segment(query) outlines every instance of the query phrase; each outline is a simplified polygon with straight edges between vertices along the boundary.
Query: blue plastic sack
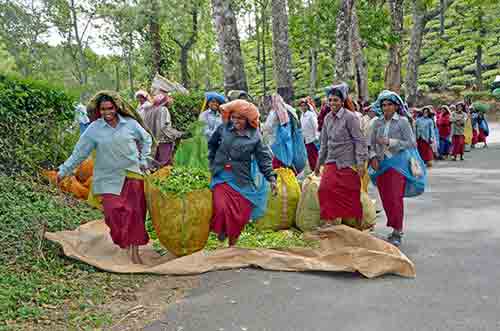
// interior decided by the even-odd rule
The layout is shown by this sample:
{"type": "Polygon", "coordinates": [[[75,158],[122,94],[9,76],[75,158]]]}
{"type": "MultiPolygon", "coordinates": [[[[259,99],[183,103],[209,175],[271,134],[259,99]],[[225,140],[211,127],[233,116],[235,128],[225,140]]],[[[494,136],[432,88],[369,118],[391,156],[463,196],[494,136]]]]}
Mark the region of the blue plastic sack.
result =
{"type": "Polygon", "coordinates": [[[479,128],[484,132],[485,136],[489,136],[489,127],[487,121],[483,119],[483,121],[482,119],[479,125],[479,128]]]}
{"type": "Polygon", "coordinates": [[[292,124],[291,132],[292,136],[293,156],[293,164],[295,169],[297,173],[301,173],[305,169],[307,162],[307,151],[305,146],[304,139],[301,128],[298,123],[295,119],[291,119],[290,123],[292,124]]]}
{"type": "Polygon", "coordinates": [[[369,167],[369,174],[372,182],[376,187],[376,178],[392,168],[397,171],[405,177],[406,181],[404,197],[415,197],[424,193],[427,183],[427,172],[425,164],[421,158],[416,148],[404,150],[390,158],[387,158],[380,162],[379,170],[375,171],[373,168],[369,167]],[[415,177],[412,173],[410,167],[410,161],[413,157],[418,163],[423,171],[422,177],[415,177]]]}

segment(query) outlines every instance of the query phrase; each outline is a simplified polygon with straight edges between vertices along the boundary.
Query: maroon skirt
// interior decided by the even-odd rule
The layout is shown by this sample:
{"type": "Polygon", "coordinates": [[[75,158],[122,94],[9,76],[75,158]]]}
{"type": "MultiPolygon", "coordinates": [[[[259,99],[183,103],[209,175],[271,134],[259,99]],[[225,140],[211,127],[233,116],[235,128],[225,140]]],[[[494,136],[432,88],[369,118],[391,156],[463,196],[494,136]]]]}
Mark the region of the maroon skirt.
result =
{"type": "Polygon", "coordinates": [[[390,169],[376,178],[376,182],[379,193],[387,219],[387,226],[399,231],[403,231],[404,207],[404,200],[403,202],[406,182],[406,178],[394,169],[390,169]]]}
{"type": "Polygon", "coordinates": [[[422,139],[418,139],[417,142],[417,147],[420,155],[423,160],[423,161],[428,162],[433,160],[433,154],[434,154],[431,146],[429,143],[422,139]]]}
{"type": "Polygon", "coordinates": [[[487,137],[484,131],[485,130],[479,129],[478,140],[477,142],[482,143],[486,143],[486,139],[487,137]]]}
{"type": "Polygon", "coordinates": [[[473,145],[477,144],[479,142],[478,139],[479,138],[478,131],[477,129],[473,129],[472,144],[473,145]]]}
{"type": "Polygon", "coordinates": [[[138,246],[147,244],[149,240],[148,234],[145,228],[145,221],[147,209],[144,191],[144,180],[126,178],[120,195],[110,194],[101,194],[105,218],[106,223],[110,229],[110,234],[112,239],[115,244],[122,248],[127,248],[132,245],[138,246]]]}
{"type": "Polygon", "coordinates": [[[174,148],[174,144],[172,143],[159,143],[156,150],[155,160],[163,167],[163,166],[172,165],[172,157],[174,148]]]}
{"type": "Polygon", "coordinates": [[[322,176],[318,192],[320,207],[320,218],[323,220],[334,220],[338,218],[353,218],[361,220],[363,213],[360,199],[361,191],[361,181],[359,175],[351,168],[338,169],[335,163],[326,165],[322,176]]]}
{"type": "Polygon", "coordinates": [[[215,186],[213,190],[213,217],[211,223],[211,230],[219,235],[224,234],[229,238],[238,239],[245,226],[249,222],[252,211],[252,204],[238,192],[226,183],[222,183],[215,186]]]}
{"type": "Polygon", "coordinates": [[[314,170],[316,166],[318,158],[318,149],[315,143],[311,143],[305,145],[307,153],[309,165],[312,171],[313,170],[314,170]]]}
{"type": "Polygon", "coordinates": [[[452,140],[452,155],[455,156],[459,155],[463,155],[465,150],[465,136],[463,135],[453,135],[452,140]]]}

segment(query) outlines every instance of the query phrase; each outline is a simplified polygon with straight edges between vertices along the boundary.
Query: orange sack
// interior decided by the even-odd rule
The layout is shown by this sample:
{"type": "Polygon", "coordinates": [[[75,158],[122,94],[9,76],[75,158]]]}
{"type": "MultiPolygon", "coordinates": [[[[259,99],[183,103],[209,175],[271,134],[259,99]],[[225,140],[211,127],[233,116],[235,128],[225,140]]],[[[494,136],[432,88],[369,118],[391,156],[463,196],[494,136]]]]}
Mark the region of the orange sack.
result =
{"type": "Polygon", "coordinates": [[[80,183],[86,183],[89,178],[93,176],[94,161],[90,158],[88,158],[88,159],[81,163],[81,165],[76,169],[75,174],[77,178],[80,183]]]}

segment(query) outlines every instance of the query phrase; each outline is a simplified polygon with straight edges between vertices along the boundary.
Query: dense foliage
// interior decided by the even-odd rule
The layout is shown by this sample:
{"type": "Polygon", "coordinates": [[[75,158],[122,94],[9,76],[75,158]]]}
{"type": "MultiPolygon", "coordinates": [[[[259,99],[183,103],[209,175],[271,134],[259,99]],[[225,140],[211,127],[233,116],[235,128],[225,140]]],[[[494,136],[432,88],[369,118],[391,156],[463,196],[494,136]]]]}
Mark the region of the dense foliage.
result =
{"type": "Polygon", "coordinates": [[[209,188],[210,178],[210,174],[208,170],[188,167],[174,167],[168,176],[163,178],[154,179],[153,182],[160,190],[163,194],[171,194],[178,197],[182,197],[186,194],[190,192],[209,188]]]}
{"type": "Polygon", "coordinates": [[[0,156],[0,172],[13,174],[25,171],[32,173],[44,168],[54,167],[64,161],[76,140],[76,134],[68,130],[73,120],[73,105],[75,97],[66,93],[62,88],[52,86],[45,82],[20,79],[0,74],[0,148],[2,152],[0,156]]]}
{"type": "Polygon", "coordinates": [[[182,131],[188,131],[190,125],[197,120],[200,114],[203,103],[204,98],[204,94],[200,92],[192,92],[188,94],[173,94],[174,101],[173,105],[169,109],[172,119],[172,123],[175,128],[182,131]]]}

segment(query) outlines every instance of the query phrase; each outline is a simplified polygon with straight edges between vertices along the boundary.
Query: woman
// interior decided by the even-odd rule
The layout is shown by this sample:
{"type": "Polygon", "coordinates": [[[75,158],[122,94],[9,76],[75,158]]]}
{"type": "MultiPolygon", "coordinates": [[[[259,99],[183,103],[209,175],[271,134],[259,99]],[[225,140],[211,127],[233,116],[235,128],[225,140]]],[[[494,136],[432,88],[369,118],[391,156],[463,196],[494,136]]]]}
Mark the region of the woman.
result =
{"type": "Polygon", "coordinates": [[[294,159],[294,149],[292,135],[293,120],[297,124],[299,121],[295,109],[285,103],[283,99],[279,94],[272,95],[272,109],[267,118],[262,128],[263,134],[267,144],[270,146],[274,155],[272,161],[273,169],[284,168],[291,168],[297,175],[298,171],[294,167],[293,161],[294,159]]]}
{"type": "Polygon", "coordinates": [[[315,170],[316,177],[320,175],[320,167],[325,165],[318,192],[320,207],[320,217],[325,227],[342,224],[343,219],[350,224],[354,220],[361,222],[363,213],[360,200],[361,190],[361,179],[364,174],[364,164],[367,159],[367,145],[362,133],[358,117],[353,111],[346,109],[348,97],[348,86],[343,83],[332,87],[327,91],[331,110],[325,118],[323,129],[321,133],[319,158],[315,170]]]}
{"type": "Polygon", "coordinates": [[[154,160],[156,161],[155,166],[163,167],[172,164],[172,156],[176,140],[181,137],[181,133],[171,127],[171,117],[167,107],[174,101],[170,97],[164,94],[157,94],[153,100],[153,106],[145,110],[143,114],[144,123],[152,134],[158,145],[157,144],[154,160]]]}
{"type": "Polygon", "coordinates": [[[315,170],[318,157],[319,145],[319,140],[318,123],[317,116],[316,112],[310,103],[305,99],[301,99],[299,102],[299,107],[302,112],[301,121],[301,125],[304,138],[305,145],[307,152],[308,160],[310,169],[315,170]]]}
{"type": "Polygon", "coordinates": [[[449,107],[445,105],[442,105],[440,115],[437,121],[437,124],[439,133],[440,145],[439,143],[440,149],[440,154],[443,159],[447,159],[450,151],[451,141],[451,113],[449,107]]]}
{"type": "Polygon", "coordinates": [[[433,155],[434,155],[432,147],[434,140],[434,130],[433,121],[430,117],[430,110],[427,106],[426,108],[417,110],[416,131],[417,146],[420,155],[428,167],[432,167],[433,155]]]}
{"type": "Polygon", "coordinates": [[[225,98],[221,95],[215,92],[209,92],[205,94],[205,100],[206,108],[203,106],[204,110],[199,117],[199,121],[205,124],[204,134],[208,142],[215,131],[222,123],[222,117],[220,111],[220,106],[225,103],[225,98]]]}
{"type": "Polygon", "coordinates": [[[372,182],[377,186],[382,203],[387,219],[387,226],[393,229],[392,233],[388,236],[388,241],[396,246],[401,245],[403,233],[404,207],[403,198],[417,195],[422,193],[425,186],[425,167],[416,149],[417,143],[408,119],[404,115],[404,105],[399,95],[391,91],[383,91],[379,96],[376,103],[376,108],[383,110],[383,115],[375,121],[370,138],[370,166],[374,171],[371,175],[372,182]],[[421,172],[417,175],[417,169],[421,172]]]}
{"type": "Polygon", "coordinates": [[[478,143],[484,143],[483,149],[484,148],[488,148],[487,141],[486,142],[487,137],[489,134],[489,127],[486,119],[483,112],[478,112],[478,125],[479,129],[478,138],[478,143]]]}
{"type": "Polygon", "coordinates": [[[64,164],[59,167],[58,180],[70,175],[74,169],[88,157],[95,148],[96,152],[94,167],[93,194],[101,196],[104,209],[105,221],[110,229],[111,238],[116,245],[123,249],[127,249],[132,262],[136,264],[143,264],[139,254],[139,246],[148,244],[149,238],[145,228],[146,202],[144,193],[143,172],[146,166],[146,161],[151,152],[152,138],[140,124],[137,120],[129,115],[133,113],[115,92],[104,91],[97,94],[91,102],[90,108],[94,108],[99,110],[101,117],[92,123],[80,138],[71,156],[64,164]]]}
{"type": "Polygon", "coordinates": [[[150,99],[149,93],[143,90],[140,90],[135,93],[135,97],[138,102],[138,106],[137,111],[141,117],[143,117],[144,111],[148,108],[152,106],[152,103],[149,101],[150,99]]]}
{"type": "Polygon", "coordinates": [[[271,150],[263,143],[259,128],[259,112],[254,105],[244,100],[236,100],[221,106],[225,123],[216,130],[209,141],[209,160],[212,177],[211,187],[213,192],[213,216],[210,230],[218,234],[218,239],[222,241],[229,237],[229,246],[234,246],[248,221],[263,216],[267,202],[267,187],[263,184],[258,187],[255,182],[256,168],[262,173],[275,192],[276,185],[276,175],[273,171],[271,150]]]}
{"type": "Polygon", "coordinates": [[[453,160],[456,161],[458,156],[460,156],[460,160],[464,161],[465,143],[465,127],[467,119],[467,116],[465,112],[465,106],[462,102],[456,105],[456,111],[451,115],[452,131],[452,146],[453,144],[452,152],[453,160]]]}

